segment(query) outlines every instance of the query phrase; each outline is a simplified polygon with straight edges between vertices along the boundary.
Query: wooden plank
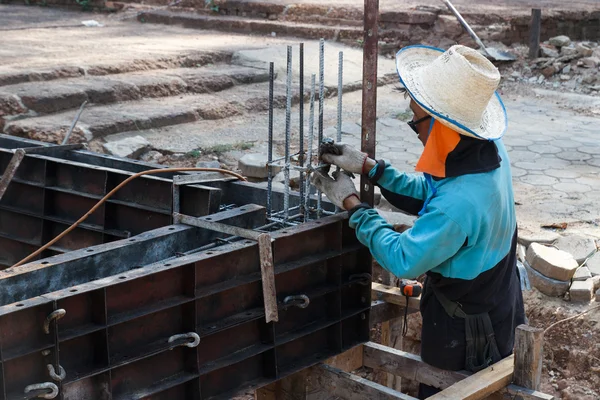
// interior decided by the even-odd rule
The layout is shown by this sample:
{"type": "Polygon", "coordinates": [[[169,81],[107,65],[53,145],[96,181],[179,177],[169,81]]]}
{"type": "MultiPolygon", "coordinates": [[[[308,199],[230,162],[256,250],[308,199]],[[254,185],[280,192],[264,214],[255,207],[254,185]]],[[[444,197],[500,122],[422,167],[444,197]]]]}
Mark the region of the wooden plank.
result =
{"type": "MultiPolygon", "coordinates": [[[[380,300],[376,300],[371,303],[370,320],[370,328],[373,328],[377,324],[397,318],[403,317],[405,307],[394,304],[388,303],[384,301],[380,300]]],[[[418,311],[409,309],[409,315],[418,311]]]]}
{"type": "Polygon", "coordinates": [[[439,393],[429,397],[429,400],[454,400],[458,399],[471,400],[478,400],[483,399],[510,384],[513,378],[514,364],[514,356],[511,355],[495,364],[464,379],[458,382],[439,393]]]}
{"type": "Polygon", "coordinates": [[[544,330],[525,325],[521,325],[516,328],[515,345],[515,355],[514,378],[515,384],[534,390],[538,390],[541,382],[541,378],[543,355],[544,330]]]}
{"type": "MultiPolygon", "coordinates": [[[[364,366],[371,368],[390,372],[402,377],[408,379],[422,383],[441,389],[445,389],[462,380],[471,375],[468,371],[448,371],[439,369],[423,362],[420,356],[394,349],[372,342],[369,342],[363,345],[364,353],[364,366]]],[[[534,390],[511,384],[498,392],[509,398],[519,398],[523,400],[554,400],[553,396],[534,390]]]]}
{"type": "MultiPolygon", "coordinates": [[[[407,302],[407,298],[401,293],[399,288],[381,284],[377,283],[372,283],[372,300],[379,300],[398,305],[405,307],[407,302]]],[[[408,306],[409,310],[419,311],[420,297],[409,297],[408,300],[408,306]]]]}
{"type": "Polygon", "coordinates": [[[346,372],[351,372],[360,368],[363,367],[363,345],[358,345],[353,348],[333,357],[330,358],[323,363],[346,372]]]}
{"type": "MultiPolygon", "coordinates": [[[[310,369],[309,376],[309,380],[315,382],[316,386],[323,388],[328,388],[328,394],[339,397],[346,400],[362,400],[366,399],[373,400],[415,400],[417,399],[355,375],[324,364],[321,364],[310,369]]],[[[323,398],[310,396],[310,400],[319,400],[323,398]]]]}
{"type": "Polygon", "coordinates": [[[371,368],[376,369],[383,370],[401,377],[429,385],[440,389],[444,389],[469,376],[468,372],[459,372],[442,370],[424,363],[419,356],[372,342],[369,342],[363,345],[364,351],[364,365],[371,368]]]}

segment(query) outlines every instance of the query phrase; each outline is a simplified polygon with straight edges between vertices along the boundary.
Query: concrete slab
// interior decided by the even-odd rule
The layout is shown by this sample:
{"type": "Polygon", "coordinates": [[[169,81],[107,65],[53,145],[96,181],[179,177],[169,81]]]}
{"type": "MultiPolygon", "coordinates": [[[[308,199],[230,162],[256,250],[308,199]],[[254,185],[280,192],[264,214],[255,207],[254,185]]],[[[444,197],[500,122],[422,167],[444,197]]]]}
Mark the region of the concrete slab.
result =
{"type": "Polygon", "coordinates": [[[571,254],[554,248],[541,245],[537,243],[534,243],[528,248],[526,257],[527,261],[531,267],[545,276],[554,279],[562,281],[569,281],[573,276],[578,266],[578,264],[571,254]]]}

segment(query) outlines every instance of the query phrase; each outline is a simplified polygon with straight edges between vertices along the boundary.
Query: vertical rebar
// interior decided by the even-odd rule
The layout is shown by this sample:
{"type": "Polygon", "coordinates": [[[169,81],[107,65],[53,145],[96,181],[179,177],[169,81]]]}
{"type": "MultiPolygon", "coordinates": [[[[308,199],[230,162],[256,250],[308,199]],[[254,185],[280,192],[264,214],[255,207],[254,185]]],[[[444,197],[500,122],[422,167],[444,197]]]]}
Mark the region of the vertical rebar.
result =
{"type": "MultiPolygon", "coordinates": [[[[318,146],[320,146],[322,142],[323,138],[323,120],[324,98],[324,39],[321,37],[319,45],[319,108],[318,131],[318,146]]],[[[321,217],[322,207],[321,208],[322,194],[320,190],[318,191],[317,206],[317,217],[320,218],[321,217]]]]}
{"type": "Polygon", "coordinates": [[[272,166],[271,164],[273,156],[272,152],[273,148],[273,113],[274,79],[274,63],[270,61],[269,68],[269,88],[268,111],[268,166],[267,164],[268,172],[267,197],[267,213],[270,218],[272,211],[272,166]]]}
{"type": "MultiPolygon", "coordinates": [[[[311,74],[311,84],[309,106],[309,114],[308,137],[308,146],[307,165],[312,166],[312,156],[314,132],[314,113],[315,91],[315,82],[316,78],[315,74],[311,74]]],[[[310,187],[310,181],[311,180],[307,179],[306,184],[304,203],[305,210],[304,221],[308,221],[310,212],[309,211],[310,187]]]]}
{"type": "MultiPolygon", "coordinates": [[[[337,135],[336,139],[337,143],[342,142],[342,107],[343,85],[343,53],[341,50],[338,55],[338,88],[337,121],[337,135]]],[[[339,212],[339,209],[336,205],[335,212],[339,212]]],[[[337,167],[338,174],[341,168],[337,167]]]]}
{"type": "Polygon", "coordinates": [[[284,206],[284,221],[287,221],[289,214],[289,204],[290,190],[289,186],[290,168],[290,150],[291,118],[292,92],[291,93],[292,85],[292,46],[287,46],[287,66],[286,89],[286,111],[285,134],[285,164],[284,171],[285,183],[284,206]]]}
{"type": "MultiPolygon", "coordinates": [[[[299,90],[300,94],[299,103],[299,164],[302,168],[304,165],[304,43],[300,43],[299,48],[299,90]]],[[[300,214],[304,213],[304,172],[300,171],[299,181],[300,195],[300,214]]]]}

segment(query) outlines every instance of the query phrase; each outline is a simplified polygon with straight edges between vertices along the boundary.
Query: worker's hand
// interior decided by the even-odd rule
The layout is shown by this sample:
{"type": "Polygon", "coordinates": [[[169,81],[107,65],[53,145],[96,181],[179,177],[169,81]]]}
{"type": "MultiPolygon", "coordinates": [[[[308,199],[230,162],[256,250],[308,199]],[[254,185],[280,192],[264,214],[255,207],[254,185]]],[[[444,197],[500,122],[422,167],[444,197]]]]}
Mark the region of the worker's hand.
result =
{"type": "Polygon", "coordinates": [[[311,174],[311,183],[325,194],[329,200],[343,210],[344,200],[352,196],[356,196],[358,200],[358,193],[350,177],[342,171],[334,178],[316,171],[311,174]]]}
{"type": "Polygon", "coordinates": [[[344,143],[337,143],[339,144],[328,145],[327,150],[322,149],[321,159],[328,164],[333,164],[349,172],[359,174],[368,173],[368,171],[364,171],[363,168],[368,157],[367,154],[360,151],[344,143]]]}

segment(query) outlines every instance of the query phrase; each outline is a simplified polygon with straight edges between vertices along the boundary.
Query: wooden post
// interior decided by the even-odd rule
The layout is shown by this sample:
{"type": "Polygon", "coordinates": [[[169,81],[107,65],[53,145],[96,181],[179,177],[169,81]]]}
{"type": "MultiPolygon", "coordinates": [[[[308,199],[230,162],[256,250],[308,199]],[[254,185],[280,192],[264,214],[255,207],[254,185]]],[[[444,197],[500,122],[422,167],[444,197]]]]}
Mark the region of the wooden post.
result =
{"type": "Polygon", "coordinates": [[[541,9],[532,9],[532,14],[530,30],[529,51],[529,58],[534,59],[539,57],[540,46],[541,24],[541,9]]]}
{"type": "Polygon", "coordinates": [[[534,390],[538,390],[540,385],[542,368],[543,354],[543,347],[544,333],[543,329],[531,327],[526,325],[521,325],[516,328],[515,343],[515,355],[514,378],[514,383],[519,386],[534,390]]]}

